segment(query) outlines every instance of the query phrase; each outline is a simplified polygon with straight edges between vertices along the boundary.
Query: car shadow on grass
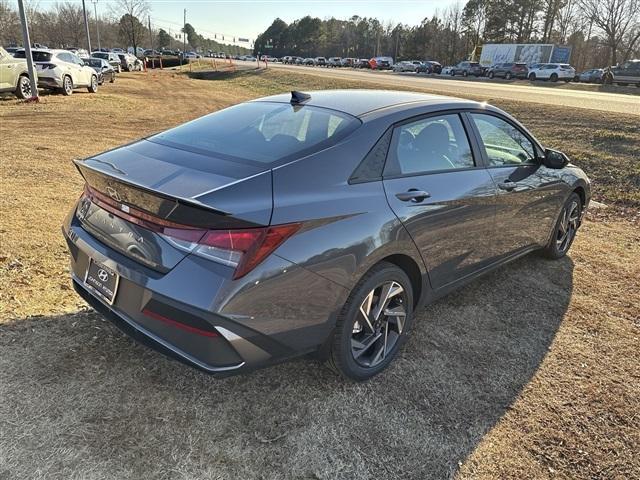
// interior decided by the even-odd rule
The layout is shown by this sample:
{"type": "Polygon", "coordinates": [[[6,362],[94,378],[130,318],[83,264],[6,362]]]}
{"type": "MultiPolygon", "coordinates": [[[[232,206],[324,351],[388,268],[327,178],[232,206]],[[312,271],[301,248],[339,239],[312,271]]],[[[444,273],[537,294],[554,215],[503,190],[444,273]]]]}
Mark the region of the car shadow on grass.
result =
{"type": "Polygon", "coordinates": [[[302,359],[240,376],[218,380],[134,343],[115,327],[91,311],[62,316],[21,319],[0,326],[0,472],[0,478],[148,478],[361,478],[451,478],[484,436],[507,411],[541,365],[566,312],[572,293],[573,262],[568,258],[553,262],[534,256],[524,258],[469,285],[419,312],[409,341],[391,368],[370,382],[358,384],[347,383],[313,360],[302,359]]]}

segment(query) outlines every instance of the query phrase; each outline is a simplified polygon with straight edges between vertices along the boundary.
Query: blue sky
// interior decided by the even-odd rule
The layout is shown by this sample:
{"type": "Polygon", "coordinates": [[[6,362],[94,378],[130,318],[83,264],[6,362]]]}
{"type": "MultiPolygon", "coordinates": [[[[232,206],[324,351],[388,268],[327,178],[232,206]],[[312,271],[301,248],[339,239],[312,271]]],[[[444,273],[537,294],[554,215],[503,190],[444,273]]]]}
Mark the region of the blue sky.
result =
{"type": "MultiPolygon", "coordinates": [[[[244,37],[253,39],[270,25],[274,18],[279,17],[288,23],[305,15],[310,15],[322,18],[334,17],[346,19],[354,15],[375,17],[382,21],[400,22],[411,25],[419,24],[424,17],[432,15],[437,9],[442,10],[455,3],[455,0],[397,0],[393,1],[369,0],[264,0],[260,1],[248,0],[224,0],[220,1],[204,0],[181,1],[169,0],[148,0],[151,7],[151,22],[156,27],[170,29],[176,34],[181,28],[184,8],[187,8],[187,21],[193,25],[197,32],[212,38],[214,34],[225,34],[225,40],[229,37],[244,37]]],[[[115,2],[107,0],[98,0],[98,14],[105,14],[113,9],[115,2]]],[[[40,5],[45,8],[47,4],[53,4],[52,0],[40,0],[40,5]]],[[[86,0],[88,8],[93,11],[91,0],[86,0]]]]}

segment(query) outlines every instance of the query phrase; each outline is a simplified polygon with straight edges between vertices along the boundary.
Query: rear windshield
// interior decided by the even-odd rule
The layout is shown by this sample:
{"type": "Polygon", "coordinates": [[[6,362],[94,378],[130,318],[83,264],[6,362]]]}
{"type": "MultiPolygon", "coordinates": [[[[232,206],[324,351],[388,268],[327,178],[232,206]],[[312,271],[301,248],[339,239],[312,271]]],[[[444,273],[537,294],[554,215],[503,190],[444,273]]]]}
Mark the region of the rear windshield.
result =
{"type": "MultiPolygon", "coordinates": [[[[36,51],[32,51],[32,57],[34,62],[49,62],[52,57],[52,53],[48,52],[36,51]]],[[[23,50],[15,52],[14,58],[26,58],[26,52],[23,50]]]]}
{"type": "Polygon", "coordinates": [[[220,156],[238,160],[247,160],[253,163],[266,164],[315,152],[334,144],[356,129],[360,124],[359,120],[349,115],[333,110],[309,106],[294,105],[271,102],[248,102],[216,112],[151,137],[147,140],[214,156],[220,156]]]}
{"type": "Polygon", "coordinates": [[[94,67],[101,67],[102,65],[102,59],[96,58],[88,58],[90,59],[85,59],[85,62],[88,63],[89,66],[94,67]]]}

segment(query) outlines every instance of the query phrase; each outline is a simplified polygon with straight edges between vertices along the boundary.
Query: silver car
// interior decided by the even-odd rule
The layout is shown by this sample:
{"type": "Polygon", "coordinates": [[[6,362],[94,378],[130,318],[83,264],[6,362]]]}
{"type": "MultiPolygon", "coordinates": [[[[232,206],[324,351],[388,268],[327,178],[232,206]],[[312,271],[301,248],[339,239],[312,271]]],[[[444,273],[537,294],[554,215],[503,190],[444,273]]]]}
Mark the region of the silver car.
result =
{"type": "MultiPolygon", "coordinates": [[[[87,88],[89,92],[96,93],[98,89],[98,75],[95,70],[85,63],[85,61],[69,51],[65,50],[33,49],[32,54],[38,76],[38,86],[42,88],[58,90],[65,95],[71,95],[75,89],[83,87],[87,88]]],[[[21,50],[16,53],[16,58],[25,58],[25,50],[21,50]]]]}

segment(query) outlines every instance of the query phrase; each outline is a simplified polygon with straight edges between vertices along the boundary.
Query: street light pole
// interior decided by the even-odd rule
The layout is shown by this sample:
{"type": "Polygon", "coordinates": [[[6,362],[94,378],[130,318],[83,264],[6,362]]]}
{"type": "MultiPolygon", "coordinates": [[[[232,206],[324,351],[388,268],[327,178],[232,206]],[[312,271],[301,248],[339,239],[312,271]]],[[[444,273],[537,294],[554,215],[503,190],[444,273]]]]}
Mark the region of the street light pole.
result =
{"type": "Polygon", "coordinates": [[[97,6],[98,0],[91,0],[94,5],[94,12],[95,16],[96,28],[98,47],[98,50],[101,50],[101,46],[99,30],[99,21],[97,13],[97,6]]]}
{"type": "Polygon", "coordinates": [[[31,99],[37,102],[38,100],[38,92],[33,63],[32,53],[27,21],[23,3],[23,0],[18,0],[19,12],[22,25],[23,39],[25,50],[25,54],[30,82],[31,90],[31,99]]]}
{"type": "Polygon", "coordinates": [[[89,56],[91,53],[91,45],[89,28],[87,15],[86,10],[85,0],[82,0],[83,14],[84,16],[85,28],[87,39],[88,50],[89,56]]]}

